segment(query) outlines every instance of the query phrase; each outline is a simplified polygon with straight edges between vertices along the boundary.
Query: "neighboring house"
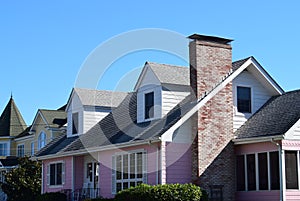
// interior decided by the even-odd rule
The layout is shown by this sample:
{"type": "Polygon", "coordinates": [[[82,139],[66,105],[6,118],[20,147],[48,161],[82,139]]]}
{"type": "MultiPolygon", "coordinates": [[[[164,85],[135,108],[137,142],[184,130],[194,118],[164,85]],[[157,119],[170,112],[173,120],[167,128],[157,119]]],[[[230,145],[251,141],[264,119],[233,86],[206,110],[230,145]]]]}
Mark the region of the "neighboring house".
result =
{"type": "Polygon", "coordinates": [[[190,68],[146,62],[133,92],[126,93],[78,89],[73,89],[66,108],[68,120],[67,135],[57,137],[38,152],[35,157],[42,161],[42,192],[64,191],[75,201],[80,197],[112,197],[119,191],[142,183],[155,184],[178,183],[196,183],[209,192],[210,199],[227,201],[238,200],[300,200],[299,172],[300,128],[300,91],[296,91],[285,93],[256,60],[252,57],[232,62],[230,39],[194,34],[189,37],[190,68]]]}
{"type": "Polygon", "coordinates": [[[32,125],[23,132],[16,136],[14,140],[16,143],[16,154],[18,157],[22,157],[26,155],[29,156],[33,156],[33,155],[56,137],[60,135],[65,135],[66,131],[66,127],[65,125],[67,120],[67,116],[65,110],[64,112],[65,107],[64,107],[57,110],[41,109],[38,110],[33,121],[32,125]]]}

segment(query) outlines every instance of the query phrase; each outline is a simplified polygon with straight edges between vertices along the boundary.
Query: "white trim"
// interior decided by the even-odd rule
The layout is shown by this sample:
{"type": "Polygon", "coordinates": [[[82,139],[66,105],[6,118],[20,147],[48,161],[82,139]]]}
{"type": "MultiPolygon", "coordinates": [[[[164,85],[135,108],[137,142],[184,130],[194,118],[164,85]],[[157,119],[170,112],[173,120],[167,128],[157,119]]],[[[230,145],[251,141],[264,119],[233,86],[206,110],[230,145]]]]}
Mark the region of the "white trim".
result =
{"type": "MultiPolygon", "coordinates": [[[[267,166],[268,174],[267,172],[268,176],[268,190],[271,191],[271,178],[270,163],[270,153],[268,150],[267,155],[267,166]]],[[[278,153],[279,155],[279,152],[278,153]]],[[[279,164],[280,166],[280,163],[279,164]]],[[[279,174],[280,176],[280,173],[279,174]]]]}
{"type": "MultiPolygon", "coordinates": [[[[58,161],[52,161],[47,164],[47,186],[50,188],[59,188],[63,187],[63,186],[65,183],[65,162],[64,160],[60,160],[58,161]],[[62,184],[56,185],[58,184],[54,185],[52,185],[50,184],[51,176],[50,167],[51,165],[55,165],[57,164],[62,164],[61,176],[61,180],[62,184]]],[[[54,173],[57,174],[57,172],[54,173]]],[[[55,176],[56,178],[56,175],[55,176]]]]}
{"type": "Polygon", "coordinates": [[[17,151],[16,155],[19,157],[24,157],[25,155],[25,145],[23,142],[22,144],[18,144],[17,147],[17,151]],[[23,156],[19,155],[19,147],[23,147],[23,155],[21,155],[23,156]]]}
{"type": "Polygon", "coordinates": [[[30,136],[18,137],[20,138],[15,138],[14,141],[17,142],[25,140],[32,138],[34,138],[34,135],[28,135],[30,136]]]}
{"type": "Polygon", "coordinates": [[[284,136],[282,135],[278,135],[274,136],[262,137],[257,137],[242,139],[233,139],[234,144],[237,145],[248,144],[264,142],[270,142],[271,140],[275,140],[275,141],[284,139],[284,136]]]}
{"type": "Polygon", "coordinates": [[[282,193],[283,201],[287,200],[286,199],[286,176],[285,169],[286,171],[285,160],[285,152],[286,151],[282,150],[280,155],[281,159],[281,161],[282,165],[281,163],[282,170],[281,168],[282,180],[282,193]]]}
{"type": "Polygon", "coordinates": [[[255,158],[255,169],[256,183],[256,191],[259,191],[259,170],[258,157],[258,153],[256,153],[254,154],[255,158]]]}
{"type": "Polygon", "coordinates": [[[234,88],[236,96],[234,100],[234,105],[235,103],[236,107],[235,115],[240,116],[249,116],[249,117],[253,114],[254,106],[254,98],[253,87],[252,85],[240,84],[236,84],[235,88],[234,88]],[[251,108],[250,107],[251,112],[249,113],[247,112],[243,113],[238,111],[238,95],[237,90],[238,92],[237,88],[239,87],[250,88],[251,108]]]}
{"type": "Polygon", "coordinates": [[[43,116],[40,109],[38,109],[38,110],[33,121],[32,126],[29,132],[32,132],[38,117],[38,115],[40,115],[42,120],[43,120],[46,126],[48,126],[48,122],[46,120],[43,116]]]}

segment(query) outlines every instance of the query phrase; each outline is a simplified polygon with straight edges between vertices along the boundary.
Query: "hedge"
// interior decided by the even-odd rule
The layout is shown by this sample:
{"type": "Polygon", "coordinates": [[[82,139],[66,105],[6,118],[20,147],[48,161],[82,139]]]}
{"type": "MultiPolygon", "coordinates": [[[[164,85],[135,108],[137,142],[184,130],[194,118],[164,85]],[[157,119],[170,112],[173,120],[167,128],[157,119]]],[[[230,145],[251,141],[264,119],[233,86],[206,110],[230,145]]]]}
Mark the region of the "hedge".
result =
{"type": "Polygon", "coordinates": [[[65,194],[58,192],[54,192],[52,193],[48,193],[42,194],[36,197],[35,201],[67,201],[67,198],[65,194]]]}

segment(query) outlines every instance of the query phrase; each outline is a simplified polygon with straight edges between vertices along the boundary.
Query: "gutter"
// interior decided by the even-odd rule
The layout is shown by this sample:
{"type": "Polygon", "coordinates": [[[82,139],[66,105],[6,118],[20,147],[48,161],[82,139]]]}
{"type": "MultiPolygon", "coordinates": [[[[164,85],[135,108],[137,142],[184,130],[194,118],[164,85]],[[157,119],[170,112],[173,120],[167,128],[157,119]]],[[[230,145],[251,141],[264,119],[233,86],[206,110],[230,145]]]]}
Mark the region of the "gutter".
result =
{"type": "Polygon", "coordinates": [[[244,139],[235,139],[231,140],[233,141],[235,145],[239,145],[248,144],[264,142],[269,142],[273,140],[273,141],[276,140],[283,140],[284,138],[284,136],[282,135],[277,135],[275,136],[259,137],[248,138],[244,139]]]}

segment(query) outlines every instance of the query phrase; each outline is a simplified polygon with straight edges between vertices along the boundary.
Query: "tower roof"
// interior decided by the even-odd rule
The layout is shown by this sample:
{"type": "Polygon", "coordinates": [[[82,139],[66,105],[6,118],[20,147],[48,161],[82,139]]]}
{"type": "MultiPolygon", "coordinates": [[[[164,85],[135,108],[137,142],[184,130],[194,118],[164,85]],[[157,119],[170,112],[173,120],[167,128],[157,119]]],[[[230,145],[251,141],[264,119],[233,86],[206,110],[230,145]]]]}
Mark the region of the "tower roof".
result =
{"type": "Polygon", "coordinates": [[[3,112],[0,117],[0,135],[1,137],[8,136],[15,136],[19,134],[25,130],[26,128],[26,124],[19,110],[14,101],[13,97],[11,95],[11,97],[3,112]]]}

